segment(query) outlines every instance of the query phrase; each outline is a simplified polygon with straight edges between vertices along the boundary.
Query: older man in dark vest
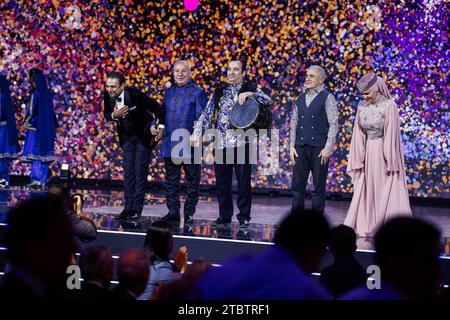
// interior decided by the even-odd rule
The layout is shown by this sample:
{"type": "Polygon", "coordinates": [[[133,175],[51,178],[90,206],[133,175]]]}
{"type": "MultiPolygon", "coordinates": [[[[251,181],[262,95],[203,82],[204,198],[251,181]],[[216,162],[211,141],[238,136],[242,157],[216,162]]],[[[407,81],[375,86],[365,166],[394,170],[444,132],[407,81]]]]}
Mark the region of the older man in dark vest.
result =
{"type": "Polygon", "coordinates": [[[328,170],[328,164],[331,154],[331,150],[335,140],[338,129],[338,118],[337,103],[333,95],[325,89],[323,83],[326,77],[324,69],[319,66],[310,66],[307,71],[304,92],[299,95],[293,105],[293,113],[290,125],[290,154],[294,167],[292,182],[293,201],[292,210],[303,209],[307,182],[310,172],[312,172],[314,187],[314,191],[312,191],[312,208],[317,211],[323,213],[325,208],[325,202],[326,182],[328,170]]]}

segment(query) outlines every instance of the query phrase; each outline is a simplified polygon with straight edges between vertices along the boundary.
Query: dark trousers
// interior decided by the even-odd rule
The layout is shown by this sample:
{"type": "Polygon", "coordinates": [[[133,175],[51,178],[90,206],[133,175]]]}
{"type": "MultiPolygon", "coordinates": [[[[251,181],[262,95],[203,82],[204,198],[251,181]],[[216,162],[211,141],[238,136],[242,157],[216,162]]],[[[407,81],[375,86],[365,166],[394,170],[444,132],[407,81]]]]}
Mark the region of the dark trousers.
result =
{"type": "Polygon", "coordinates": [[[179,216],[180,212],[180,184],[181,168],[183,167],[185,173],[185,177],[187,192],[187,197],[184,208],[184,216],[192,216],[194,215],[199,196],[200,174],[201,166],[198,164],[193,164],[194,159],[191,159],[191,164],[182,163],[180,164],[174,164],[171,158],[164,158],[166,174],[166,200],[170,215],[179,216]]]}
{"type": "Polygon", "coordinates": [[[123,164],[124,170],[124,178],[125,210],[134,211],[141,215],[144,203],[145,190],[147,179],[148,171],[151,155],[151,149],[142,144],[136,136],[122,136],[122,143],[124,158],[123,164]]]}
{"type": "Polygon", "coordinates": [[[298,155],[294,168],[292,183],[293,201],[292,206],[292,210],[299,209],[304,209],[304,204],[307,182],[310,170],[312,173],[314,185],[314,191],[312,191],[312,209],[323,213],[325,208],[326,190],[326,183],[328,171],[328,162],[324,165],[320,165],[321,158],[318,157],[323,147],[318,147],[306,145],[304,146],[296,146],[296,150],[298,155]]]}
{"type": "Polygon", "coordinates": [[[237,217],[240,220],[246,219],[250,220],[251,205],[252,201],[251,186],[251,165],[249,159],[249,146],[247,143],[245,146],[240,148],[245,156],[245,161],[242,165],[237,163],[238,148],[233,148],[223,149],[223,164],[214,163],[216,182],[216,188],[219,205],[219,216],[226,220],[231,220],[233,213],[232,188],[233,168],[236,175],[238,188],[238,194],[237,205],[240,211],[237,217]],[[233,164],[227,164],[226,159],[228,153],[231,161],[233,164]]]}

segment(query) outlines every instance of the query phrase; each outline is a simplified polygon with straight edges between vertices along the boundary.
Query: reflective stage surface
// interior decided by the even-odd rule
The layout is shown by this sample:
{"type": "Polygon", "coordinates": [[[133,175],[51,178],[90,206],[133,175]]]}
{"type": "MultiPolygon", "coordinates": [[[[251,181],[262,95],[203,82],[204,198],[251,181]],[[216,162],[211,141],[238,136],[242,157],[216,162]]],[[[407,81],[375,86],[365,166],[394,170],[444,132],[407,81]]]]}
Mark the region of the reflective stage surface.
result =
{"type": "MultiPolygon", "coordinates": [[[[291,198],[284,196],[275,197],[263,196],[253,196],[252,217],[250,225],[244,228],[240,228],[235,217],[239,210],[235,207],[233,220],[231,224],[223,226],[215,226],[210,223],[218,217],[218,205],[215,197],[201,196],[197,208],[193,223],[185,225],[182,218],[179,223],[173,224],[173,234],[179,236],[183,236],[237,240],[268,243],[272,242],[276,227],[289,210],[291,205],[291,198]]],[[[168,212],[163,191],[159,193],[147,193],[142,217],[135,220],[119,220],[118,216],[123,209],[122,205],[123,191],[89,190],[74,190],[74,192],[83,194],[85,201],[83,214],[94,220],[100,230],[115,232],[122,232],[145,233],[150,224],[168,212]]],[[[443,253],[450,256],[450,209],[444,208],[414,206],[412,210],[414,216],[430,222],[439,228],[443,234],[442,247],[443,253]]],[[[9,189],[0,191],[0,223],[5,220],[7,208],[19,201],[39,192],[29,190],[23,187],[13,187],[9,189]]],[[[339,201],[327,200],[325,214],[332,226],[343,223],[350,201],[339,201]]],[[[360,238],[358,242],[358,249],[373,250],[372,239],[360,238]]],[[[310,206],[310,200],[306,200],[306,207],[310,206]]],[[[183,209],[184,197],[180,205],[183,209]]],[[[184,214],[181,209],[181,218],[184,214]]]]}

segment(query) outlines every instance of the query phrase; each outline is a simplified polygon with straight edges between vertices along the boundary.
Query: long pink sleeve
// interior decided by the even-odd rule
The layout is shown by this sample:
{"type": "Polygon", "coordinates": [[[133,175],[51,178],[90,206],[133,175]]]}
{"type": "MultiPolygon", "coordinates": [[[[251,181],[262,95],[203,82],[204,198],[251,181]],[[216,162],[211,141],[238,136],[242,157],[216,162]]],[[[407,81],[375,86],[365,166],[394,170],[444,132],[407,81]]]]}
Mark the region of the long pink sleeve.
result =
{"type": "Polygon", "coordinates": [[[352,136],[350,149],[347,168],[347,174],[351,177],[353,183],[357,177],[357,173],[359,170],[364,168],[365,153],[366,145],[366,140],[367,138],[360,125],[359,120],[359,112],[357,112],[354,123],[352,136]]]}
{"type": "Polygon", "coordinates": [[[403,151],[400,132],[400,123],[399,114],[397,106],[394,101],[391,100],[386,108],[385,117],[384,133],[383,152],[387,167],[388,172],[399,172],[400,175],[404,175],[404,160],[403,151]]]}

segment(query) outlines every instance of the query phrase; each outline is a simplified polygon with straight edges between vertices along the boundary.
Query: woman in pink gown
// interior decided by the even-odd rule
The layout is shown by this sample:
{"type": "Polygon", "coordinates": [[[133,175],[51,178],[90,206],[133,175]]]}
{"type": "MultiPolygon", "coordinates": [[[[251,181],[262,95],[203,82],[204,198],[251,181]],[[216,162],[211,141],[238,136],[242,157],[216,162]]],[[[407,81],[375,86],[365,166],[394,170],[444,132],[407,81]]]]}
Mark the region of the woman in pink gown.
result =
{"type": "Polygon", "coordinates": [[[392,217],[400,215],[407,216],[412,216],[405,176],[405,170],[399,123],[399,115],[397,107],[389,92],[383,79],[372,72],[362,77],[357,83],[358,90],[363,94],[364,100],[359,104],[354,125],[348,162],[347,173],[351,178],[354,188],[353,197],[344,224],[353,228],[359,237],[372,237],[380,226],[392,217]]]}

